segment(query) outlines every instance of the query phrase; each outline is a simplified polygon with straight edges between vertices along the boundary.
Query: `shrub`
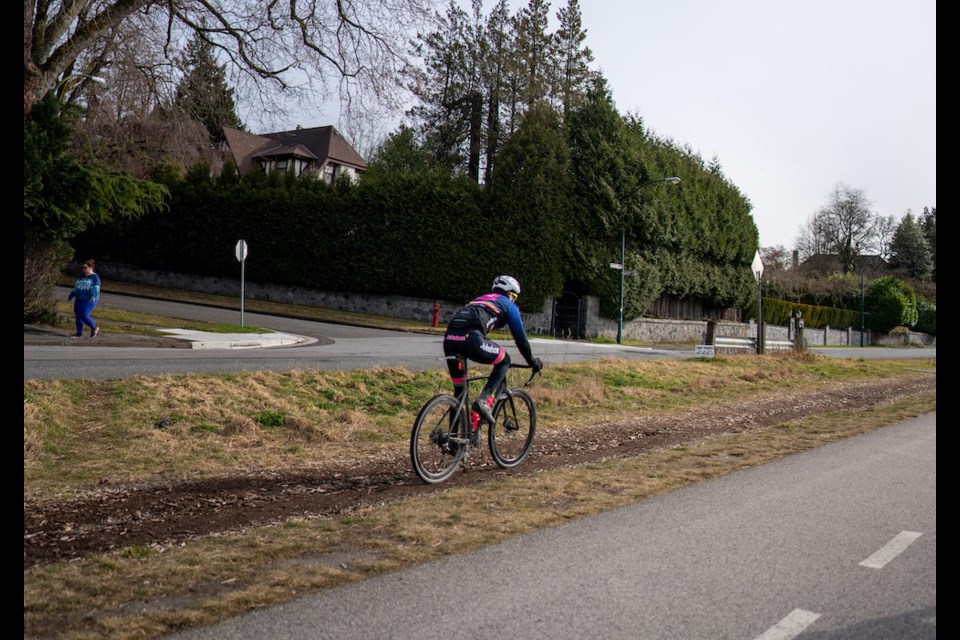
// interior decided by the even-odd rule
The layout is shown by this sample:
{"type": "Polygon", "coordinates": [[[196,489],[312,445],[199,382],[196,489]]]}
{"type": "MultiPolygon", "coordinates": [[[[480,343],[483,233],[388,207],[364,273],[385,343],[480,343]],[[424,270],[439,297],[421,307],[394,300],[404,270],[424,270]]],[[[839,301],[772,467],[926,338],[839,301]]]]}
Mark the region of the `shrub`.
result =
{"type": "Polygon", "coordinates": [[[918,320],[914,328],[916,331],[936,336],[936,304],[927,300],[919,297],[917,301],[918,320]]]}
{"type": "Polygon", "coordinates": [[[890,276],[884,276],[871,282],[867,290],[865,297],[866,308],[870,314],[870,325],[873,330],[885,333],[900,325],[908,327],[914,327],[918,321],[917,300],[914,290],[901,280],[890,276]]]}
{"type": "Polygon", "coordinates": [[[74,251],[64,242],[46,235],[24,229],[24,301],[23,305],[24,323],[57,324],[56,301],[54,297],[54,289],[58,282],[62,271],[74,251]]]}

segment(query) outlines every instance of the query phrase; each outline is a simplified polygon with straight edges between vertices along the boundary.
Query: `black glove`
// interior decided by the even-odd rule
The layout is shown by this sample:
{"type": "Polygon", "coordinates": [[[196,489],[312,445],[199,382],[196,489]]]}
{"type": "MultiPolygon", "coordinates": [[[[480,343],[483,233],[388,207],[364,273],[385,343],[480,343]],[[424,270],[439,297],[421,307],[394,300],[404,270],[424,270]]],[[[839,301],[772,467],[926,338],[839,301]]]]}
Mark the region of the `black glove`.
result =
{"type": "Polygon", "coordinates": [[[530,363],[530,365],[534,373],[537,373],[542,370],[543,366],[541,359],[535,356],[530,363]]]}

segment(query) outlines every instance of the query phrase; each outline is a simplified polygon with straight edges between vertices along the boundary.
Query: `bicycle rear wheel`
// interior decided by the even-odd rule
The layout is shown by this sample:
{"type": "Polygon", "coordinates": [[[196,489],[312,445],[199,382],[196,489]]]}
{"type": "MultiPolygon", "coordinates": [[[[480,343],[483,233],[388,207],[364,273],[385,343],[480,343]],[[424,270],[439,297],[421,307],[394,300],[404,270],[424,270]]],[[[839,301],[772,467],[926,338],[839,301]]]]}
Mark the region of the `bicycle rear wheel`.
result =
{"type": "Polygon", "coordinates": [[[494,409],[495,422],[489,429],[489,446],[491,454],[496,464],[502,468],[512,468],[519,464],[529,452],[534,440],[536,429],[536,412],[533,400],[527,393],[519,389],[512,389],[507,397],[499,401],[494,409]]]}
{"type": "Polygon", "coordinates": [[[433,484],[441,482],[451,476],[464,457],[468,440],[466,411],[457,412],[460,403],[452,396],[447,394],[440,394],[430,399],[421,409],[416,419],[411,433],[410,448],[411,461],[416,474],[425,482],[433,484]]]}

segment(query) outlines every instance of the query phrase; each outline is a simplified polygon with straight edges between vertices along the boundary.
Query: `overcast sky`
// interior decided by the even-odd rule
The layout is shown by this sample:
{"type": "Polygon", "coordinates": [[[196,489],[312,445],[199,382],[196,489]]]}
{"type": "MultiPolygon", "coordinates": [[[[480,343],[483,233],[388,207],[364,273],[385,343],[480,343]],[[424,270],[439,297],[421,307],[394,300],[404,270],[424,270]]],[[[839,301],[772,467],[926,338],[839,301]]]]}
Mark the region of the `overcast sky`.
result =
{"type": "MultiPolygon", "coordinates": [[[[762,247],[781,245],[792,250],[799,230],[823,204],[838,182],[863,191],[877,215],[901,217],[908,209],[918,216],[925,207],[936,207],[936,0],[811,0],[801,3],[778,0],[580,0],[582,22],[595,65],[608,80],[619,113],[639,115],[649,129],[695,151],[707,162],[716,157],[728,179],[750,200],[762,247]]],[[[567,0],[550,2],[553,31],[556,12],[567,0]]],[[[304,125],[321,126],[338,122],[334,117],[304,125]]],[[[514,12],[529,0],[510,0],[514,12]]],[[[484,14],[488,15],[494,0],[484,0],[484,14]]]]}
{"type": "MultiPolygon", "coordinates": [[[[580,0],[582,20],[596,63],[608,80],[619,112],[638,114],[649,128],[690,147],[707,161],[716,156],[726,176],[751,201],[762,247],[781,245],[792,250],[799,229],[825,201],[837,182],[862,189],[877,214],[900,217],[909,209],[917,216],[925,206],[936,207],[936,4],[934,0],[811,0],[801,3],[772,0],[675,0],[667,3],[644,0],[580,0]]],[[[552,14],[567,0],[557,0],[550,5],[552,14]]]]}
{"type": "Polygon", "coordinates": [[[878,215],[902,217],[909,208],[916,215],[937,204],[937,69],[936,2],[932,0],[810,0],[800,3],[771,0],[676,0],[670,3],[641,0],[580,0],[583,25],[596,64],[609,80],[618,111],[638,113],[650,129],[689,146],[707,161],[716,156],[727,178],[751,201],[762,247],[781,245],[792,250],[799,228],[824,204],[837,182],[861,189],[878,215]]]}

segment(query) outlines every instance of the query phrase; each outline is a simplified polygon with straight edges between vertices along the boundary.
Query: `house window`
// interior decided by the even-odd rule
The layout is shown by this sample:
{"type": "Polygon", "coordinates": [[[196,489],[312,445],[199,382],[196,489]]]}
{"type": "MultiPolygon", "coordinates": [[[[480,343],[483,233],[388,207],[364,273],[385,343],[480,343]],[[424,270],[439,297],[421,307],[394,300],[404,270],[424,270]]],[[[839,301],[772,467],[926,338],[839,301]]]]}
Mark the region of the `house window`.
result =
{"type": "Polygon", "coordinates": [[[285,172],[287,169],[288,165],[288,161],[286,160],[278,160],[276,163],[276,170],[278,171],[285,172]]]}
{"type": "Polygon", "coordinates": [[[333,184],[334,180],[335,173],[333,165],[327,164],[324,169],[324,181],[329,184],[333,184]]]}

